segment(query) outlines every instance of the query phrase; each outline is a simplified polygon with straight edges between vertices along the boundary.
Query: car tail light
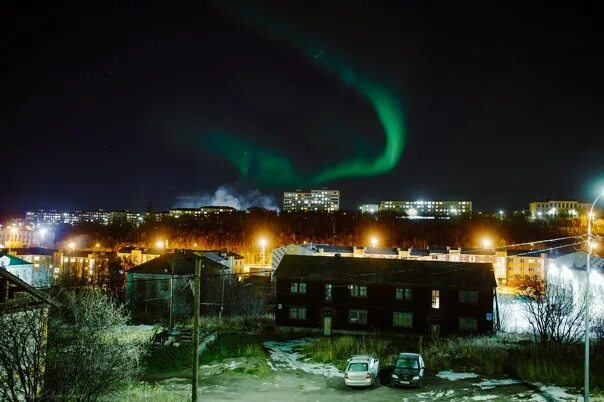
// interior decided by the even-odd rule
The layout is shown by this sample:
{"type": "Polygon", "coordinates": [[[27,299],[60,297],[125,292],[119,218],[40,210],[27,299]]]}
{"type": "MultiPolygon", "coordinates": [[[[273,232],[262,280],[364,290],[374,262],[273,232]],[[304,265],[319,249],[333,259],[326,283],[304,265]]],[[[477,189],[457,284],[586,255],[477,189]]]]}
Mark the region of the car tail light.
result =
{"type": "Polygon", "coordinates": [[[371,374],[369,373],[367,373],[365,377],[366,379],[370,379],[371,378],[371,374]]]}

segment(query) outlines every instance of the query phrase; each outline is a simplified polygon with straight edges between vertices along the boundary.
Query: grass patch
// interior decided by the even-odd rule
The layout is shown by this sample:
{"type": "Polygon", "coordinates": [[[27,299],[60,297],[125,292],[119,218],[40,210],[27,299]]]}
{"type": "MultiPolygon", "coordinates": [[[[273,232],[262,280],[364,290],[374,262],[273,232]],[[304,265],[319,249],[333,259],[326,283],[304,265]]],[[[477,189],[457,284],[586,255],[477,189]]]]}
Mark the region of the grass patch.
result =
{"type": "Polygon", "coordinates": [[[155,374],[175,372],[191,368],[192,356],[192,345],[183,344],[177,347],[173,346],[151,347],[145,358],[145,374],[155,374]]]}
{"type": "Polygon", "coordinates": [[[380,359],[380,366],[393,365],[398,351],[416,351],[416,344],[415,340],[401,338],[374,336],[345,336],[337,336],[325,338],[320,338],[302,347],[302,352],[314,361],[334,364],[338,369],[343,370],[346,368],[347,360],[351,355],[364,354],[368,354],[376,356],[380,359]]]}
{"type": "Polygon", "coordinates": [[[204,317],[201,321],[201,327],[209,332],[230,333],[260,334],[274,331],[274,317],[271,315],[264,315],[266,316],[254,317],[243,317],[241,316],[227,317],[220,319],[216,317],[204,317]]]}
{"type": "Polygon", "coordinates": [[[215,362],[221,362],[225,359],[230,358],[258,358],[263,359],[268,357],[267,352],[265,351],[258,338],[254,336],[244,336],[240,334],[220,334],[213,343],[209,344],[207,349],[200,357],[200,363],[205,364],[209,364],[215,362]]]}

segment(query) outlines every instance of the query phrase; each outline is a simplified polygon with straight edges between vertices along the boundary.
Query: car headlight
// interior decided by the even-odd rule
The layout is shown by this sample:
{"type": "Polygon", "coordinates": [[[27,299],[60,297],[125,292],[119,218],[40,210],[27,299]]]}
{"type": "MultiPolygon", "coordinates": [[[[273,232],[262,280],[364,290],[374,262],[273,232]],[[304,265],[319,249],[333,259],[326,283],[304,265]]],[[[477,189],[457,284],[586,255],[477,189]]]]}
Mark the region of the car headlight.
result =
{"type": "Polygon", "coordinates": [[[396,374],[392,374],[392,378],[398,378],[398,375],[396,374]]]}
{"type": "Polygon", "coordinates": [[[413,379],[415,381],[419,380],[419,376],[414,376],[413,379]]]}

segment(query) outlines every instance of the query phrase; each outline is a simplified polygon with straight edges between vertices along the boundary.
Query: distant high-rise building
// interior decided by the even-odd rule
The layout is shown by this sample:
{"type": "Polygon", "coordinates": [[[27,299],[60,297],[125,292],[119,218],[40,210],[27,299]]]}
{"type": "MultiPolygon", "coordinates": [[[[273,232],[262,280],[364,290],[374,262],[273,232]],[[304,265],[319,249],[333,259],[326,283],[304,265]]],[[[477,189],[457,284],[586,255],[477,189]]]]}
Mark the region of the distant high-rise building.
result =
{"type": "Polygon", "coordinates": [[[309,192],[303,192],[300,190],[293,192],[284,192],[283,205],[283,212],[334,212],[339,210],[340,196],[339,190],[321,189],[314,189],[309,192]]]}
{"type": "Polygon", "coordinates": [[[378,210],[381,212],[391,212],[404,214],[410,218],[417,217],[453,217],[472,213],[472,201],[381,201],[378,210]]]}

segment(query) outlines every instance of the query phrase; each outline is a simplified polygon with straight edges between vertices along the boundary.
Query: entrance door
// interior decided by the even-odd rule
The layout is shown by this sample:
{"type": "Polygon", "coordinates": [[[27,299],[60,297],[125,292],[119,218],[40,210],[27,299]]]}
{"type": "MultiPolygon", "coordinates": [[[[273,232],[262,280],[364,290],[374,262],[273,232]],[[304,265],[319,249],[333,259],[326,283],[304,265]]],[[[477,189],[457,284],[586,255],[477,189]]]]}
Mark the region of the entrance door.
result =
{"type": "Polygon", "coordinates": [[[430,330],[430,332],[432,339],[438,339],[440,335],[440,323],[431,323],[430,330]]]}
{"type": "Polygon", "coordinates": [[[323,335],[326,336],[331,336],[332,330],[332,317],[330,316],[324,316],[323,319],[323,335]]]}

